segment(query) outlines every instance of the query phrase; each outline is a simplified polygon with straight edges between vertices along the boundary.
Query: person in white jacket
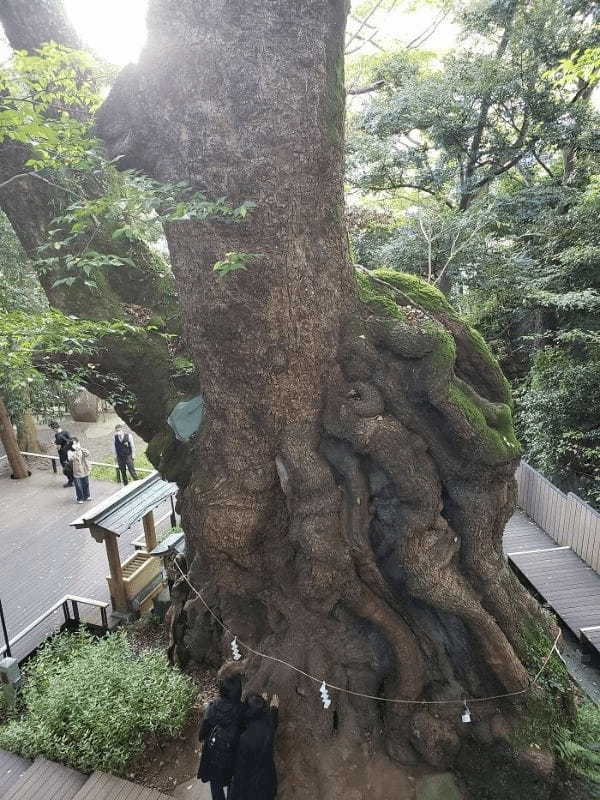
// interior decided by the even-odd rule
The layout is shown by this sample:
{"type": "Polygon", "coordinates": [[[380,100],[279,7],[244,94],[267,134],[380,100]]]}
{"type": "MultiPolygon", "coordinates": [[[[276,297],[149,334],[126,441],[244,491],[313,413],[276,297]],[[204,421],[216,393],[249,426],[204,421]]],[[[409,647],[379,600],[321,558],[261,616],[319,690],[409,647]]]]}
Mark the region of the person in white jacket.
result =
{"type": "Polygon", "coordinates": [[[73,468],[73,477],[75,486],[77,503],[82,503],[90,500],[89,478],[91,471],[91,456],[89,450],[82,448],[78,438],[72,438],[71,448],[68,452],[68,459],[73,468]]]}

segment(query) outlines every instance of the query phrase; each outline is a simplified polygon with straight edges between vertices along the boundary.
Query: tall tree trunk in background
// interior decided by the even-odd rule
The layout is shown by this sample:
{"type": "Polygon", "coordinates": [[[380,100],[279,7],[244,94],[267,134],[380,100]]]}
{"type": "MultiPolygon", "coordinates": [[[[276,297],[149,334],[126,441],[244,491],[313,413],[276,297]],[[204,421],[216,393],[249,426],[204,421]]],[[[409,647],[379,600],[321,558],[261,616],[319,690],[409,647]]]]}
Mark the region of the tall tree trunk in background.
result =
{"type": "MultiPolygon", "coordinates": [[[[138,66],[125,69],[100,113],[99,130],[113,155],[163,181],[190,181],[212,198],[227,196],[231,202],[256,201],[256,209],[243,224],[216,219],[171,223],[166,231],[181,299],[188,345],[200,371],[206,408],[205,424],[194,446],[193,471],[180,500],[192,579],[231,631],[252,646],[339,686],[371,695],[426,700],[491,695],[525,688],[529,677],[519,657],[521,626],[540,612],[509,572],[502,555],[501,535],[514,503],[513,475],[519,453],[511,429],[507,384],[479,338],[458,320],[435,289],[389,274],[399,291],[366,281],[359,301],[347,253],[343,216],[343,54],[346,0],[183,0],[151,0],[148,44],[138,66]],[[219,279],[212,266],[231,252],[257,254],[244,270],[219,279]]],[[[406,764],[447,767],[473,729],[460,723],[460,706],[388,705],[333,692],[333,708],[324,712],[316,684],[270,660],[253,660],[249,687],[283,695],[279,747],[282,800],[331,800],[409,796],[406,764]]],[[[200,661],[228,650],[230,640],[191,594],[179,650],[200,661]]],[[[519,714],[514,702],[477,706],[485,727],[493,716],[519,714]]]]}
{"type": "Polygon", "coordinates": [[[16,479],[21,479],[26,478],[30,475],[25,460],[21,455],[19,447],[8,412],[5,405],[4,400],[0,396],[0,438],[9,462],[12,472],[12,477],[16,479]]]}
{"type": "Polygon", "coordinates": [[[38,439],[36,421],[30,410],[25,410],[17,422],[17,437],[20,450],[26,452],[43,453],[44,450],[38,439]]]}

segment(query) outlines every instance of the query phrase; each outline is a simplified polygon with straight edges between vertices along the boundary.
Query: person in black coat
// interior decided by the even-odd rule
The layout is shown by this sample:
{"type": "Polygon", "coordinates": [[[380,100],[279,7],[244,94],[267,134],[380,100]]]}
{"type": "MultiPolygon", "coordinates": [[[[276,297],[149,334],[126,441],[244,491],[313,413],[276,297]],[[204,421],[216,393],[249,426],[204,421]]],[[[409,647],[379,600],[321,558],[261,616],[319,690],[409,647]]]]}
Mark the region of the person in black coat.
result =
{"type": "Polygon", "coordinates": [[[212,796],[213,800],[225,800],[224,790],[231,782],[244,714],[244,707],[241,701],[242,685],[239,674],[229,674],[225,673],[219,675],[219,697],[207,704],[199,734],[199,738],[203,745],[202,753],[197,777],[204,782],[210,782],[212,796]]]}
{"type": "Polygon", "coordinates": [[[275,734],[278,722],[278,696],[274,695],[269,708],[266,698],[251,694],[246,700],[245,727],[239,741],[234,773],[228,800],[274,800],[277,794],[277,776],[274,761],[274,752],[275,734]]]}
{"type": "Polygon", "coordinates": [[[72,438],[69,432],[61,428],[58,422],[53,421],[48,424],[54,433],[54,438],[58,453],[59,460],[64,474],[68,482],[64,484],[64,488],[73,486],[73,470],[68,458],[68,452],[71,446],[72,438]]]}

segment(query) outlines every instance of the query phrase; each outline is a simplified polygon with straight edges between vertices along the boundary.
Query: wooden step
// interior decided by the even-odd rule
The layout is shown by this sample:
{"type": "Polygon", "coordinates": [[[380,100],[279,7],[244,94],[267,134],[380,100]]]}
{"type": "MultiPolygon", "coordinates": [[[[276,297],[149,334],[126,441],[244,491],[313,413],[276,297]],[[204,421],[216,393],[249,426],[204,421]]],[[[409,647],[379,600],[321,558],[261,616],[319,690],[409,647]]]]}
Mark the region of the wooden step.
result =
{"type": "Polygon", "coordinates": [[[75,770],[38,757],[34,762],[8,790],[5,794],[1,796],[2,800],[73,800],[88,778],[75,770]]]}
{"type": "Polygon", "coordinates": [[[6,751],[0,750],[0,798],[4,798],[4,795],[12,785],[16,783],[24,773],[31,765],[32,762],[14,754],[6,751]]]}
{"type": "Polygon", "coordinates": [[[73,800],[173,800],[158,790],[135,784],[121,778],[101,772],[94,772],[90,778],[75,796],[73,800]]]}
{"type": "Polygon", "coordinates": [[[212,798],[210,787],[208,783],[203,783],[199,780],[191,780],[177,786],[173,793],[173,798],[177,798],[177,800],[211,800],[212,798]]]}

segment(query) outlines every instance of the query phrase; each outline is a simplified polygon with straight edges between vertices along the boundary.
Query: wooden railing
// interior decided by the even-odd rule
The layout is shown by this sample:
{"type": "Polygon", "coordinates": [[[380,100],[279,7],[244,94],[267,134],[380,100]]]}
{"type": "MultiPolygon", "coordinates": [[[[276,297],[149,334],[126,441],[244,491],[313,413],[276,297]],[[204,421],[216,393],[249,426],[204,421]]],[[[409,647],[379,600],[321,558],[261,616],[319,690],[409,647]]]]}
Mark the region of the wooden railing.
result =
{"type": "Polygon", "coordinates": [[[0,656],[11,654],[11,648],[24,638],[56,611],[62,607],[65,623],[73,621],[78,623],[80,621],[79,604],[87,605],[96,607],[100,609],[102,623],[102,627],[108,629],[107,610],[109,605],[107,602],[71,595],[66,595],[58,601],[16,635],[9,640],[4,618],[2,618],[2,627],[5,639],[5,644],[0,646],[0,656]],[[71,602],[71,608],[68,607],[71,602]]]}
{"type": "Polygon", "coordinates": [[[600,573],[600,514],[588,504],[573,493],[565,494],[523,460],[516,472],[518,487],[518,506],[536,523],[561,546],[568,546],[596,571],[600,573]]]}

